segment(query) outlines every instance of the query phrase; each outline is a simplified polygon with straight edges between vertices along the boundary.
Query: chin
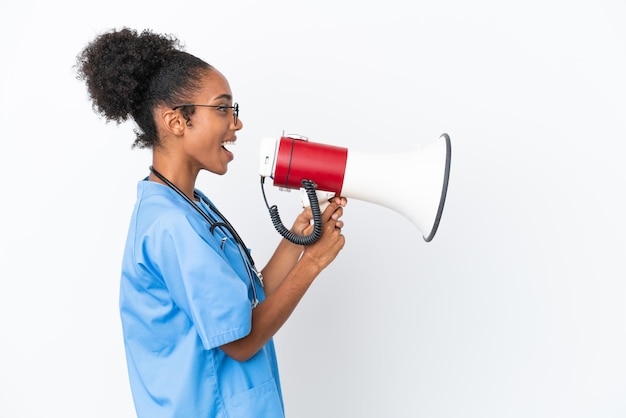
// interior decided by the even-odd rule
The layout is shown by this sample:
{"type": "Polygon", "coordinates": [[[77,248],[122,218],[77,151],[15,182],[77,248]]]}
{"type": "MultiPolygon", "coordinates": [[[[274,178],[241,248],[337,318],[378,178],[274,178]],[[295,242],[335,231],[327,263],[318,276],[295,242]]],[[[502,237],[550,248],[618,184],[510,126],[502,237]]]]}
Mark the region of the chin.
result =
{"type": "Polygon", "coordinates": [[[222,168],[217,169],[215,168],[205,168],[205,170],[213,174],[220,175],[220,176],[226,174],[228,170],[228,167],[224,167],[222,168]]]}

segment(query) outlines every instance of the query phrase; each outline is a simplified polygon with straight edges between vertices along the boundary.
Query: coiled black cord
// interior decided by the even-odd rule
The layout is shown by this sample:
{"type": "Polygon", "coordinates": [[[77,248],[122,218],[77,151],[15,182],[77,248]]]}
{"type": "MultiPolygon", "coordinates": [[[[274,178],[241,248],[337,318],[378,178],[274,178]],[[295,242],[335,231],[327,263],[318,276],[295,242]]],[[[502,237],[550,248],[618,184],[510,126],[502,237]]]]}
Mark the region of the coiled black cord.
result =
{"type": "Polygon", "coordinates": [[[305,190],[309,200],[313,216],[313,231],[308,236],[300,236],[287,229],[282,222],[276,205],[269,206],[265,193],[264,186],[265,177],[261,176],[261,187],[266,205],[269,211],[272,222],[279,234],[289,241],[295,244],[304,246],[313,244],[321,237],[322,231],[322,217],[318,199],[315,191],[317,186],[312,180],[301,180],[302,185],[305,190]]]}

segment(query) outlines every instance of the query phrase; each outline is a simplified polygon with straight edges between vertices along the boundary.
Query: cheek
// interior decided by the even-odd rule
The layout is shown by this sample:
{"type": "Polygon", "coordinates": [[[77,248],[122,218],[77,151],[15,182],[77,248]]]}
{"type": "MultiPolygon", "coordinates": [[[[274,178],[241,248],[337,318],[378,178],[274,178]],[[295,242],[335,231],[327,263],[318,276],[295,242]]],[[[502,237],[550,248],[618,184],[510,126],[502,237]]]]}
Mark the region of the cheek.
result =
{"type": "Polygon", "coordinates": [[[195,132],[194,141],[195,146],[199,148],[209,149],[217,147],[221,145],[222,139],[222,133],[218,130],[216,126],[207,125],[199,129],[195,132]]]}

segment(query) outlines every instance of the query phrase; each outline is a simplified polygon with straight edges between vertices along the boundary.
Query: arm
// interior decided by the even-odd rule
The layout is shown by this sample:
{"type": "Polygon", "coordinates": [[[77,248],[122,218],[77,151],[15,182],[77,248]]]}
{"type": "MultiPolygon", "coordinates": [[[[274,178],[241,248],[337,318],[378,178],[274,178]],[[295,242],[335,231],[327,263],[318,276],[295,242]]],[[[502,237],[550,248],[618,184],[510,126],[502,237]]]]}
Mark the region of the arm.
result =
{"type": "MultiPolygon", "coordinates": [[[[339,219],[343,212],[342,205],[345,205],[345,199],[336,198],[326,209],[323,214],[323,232],[321,238],[313,244],[303,248],[287,242],[281,242],[276,252],[264,270],[264,275],[268,273],[266,288],[269,287],[266,299],[252,311],[252,331],[245,337],[220,347],[229,356],[239,361],[245,361],[252,357],[284,324],[319,273],[333,261],[344,245],[345,239],[341,233],[341,228],[344,224],[339,219]]],[[[298,230],[305,232],[310,226],[306,209],[298,218],[294,226],[298,230]]]]}
{"type": "MultiPolygon", "coordinates": [[[[262,270],[264,289],[266,296],[271,295],[276,289],[287,275],[294,267],[298,261],[305,247],[290,242],[283,238],[265,267],[262,270]]],[[[304,212],[299,216],[303,216],[304,212]]]]}
{"type": "MultiPolygon", "coordinates": [[[[304,247],[293,243],[283,238],[271,258],[261,272],[264,279],[264,290],[266,295],[270,295],[278,286],[296,264],[304,250],[304,247]]],[[[304,236],[310,233],[312,229],[311,222],[313,218],[311,209],[307,208],[298,216],[291,230],[297,234],[304,236]]],[[[339,220],[342,213],[335,209],[331,215],[331,219],[336,222],[336,227],[343,228],[343,221],[339,220]]],[[[343,208],[347,203],[346,198],[333,198],[334,202],[343,208]]]]}

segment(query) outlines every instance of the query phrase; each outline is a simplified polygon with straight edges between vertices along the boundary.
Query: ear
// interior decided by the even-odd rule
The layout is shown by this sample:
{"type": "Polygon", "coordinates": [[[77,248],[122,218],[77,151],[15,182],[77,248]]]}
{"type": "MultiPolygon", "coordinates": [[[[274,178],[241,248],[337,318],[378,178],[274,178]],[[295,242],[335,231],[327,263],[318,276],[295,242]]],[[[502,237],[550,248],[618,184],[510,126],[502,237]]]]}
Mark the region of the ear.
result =
{"type": "Polygon", "coordinates": [[[163,129],[164,132],[177,136],[181,136],[184,132],[186,127],[186,122],[182,116],[180,112],[166,108],[158,108],[156,111],[157,115],[156,119],[160,129],[163,129]]]}

